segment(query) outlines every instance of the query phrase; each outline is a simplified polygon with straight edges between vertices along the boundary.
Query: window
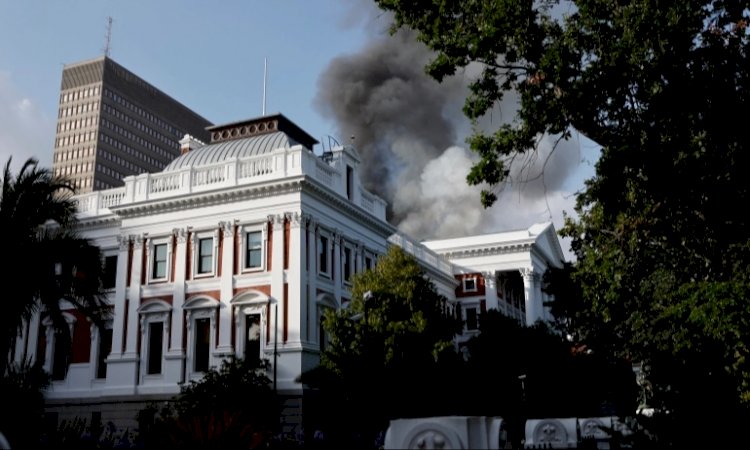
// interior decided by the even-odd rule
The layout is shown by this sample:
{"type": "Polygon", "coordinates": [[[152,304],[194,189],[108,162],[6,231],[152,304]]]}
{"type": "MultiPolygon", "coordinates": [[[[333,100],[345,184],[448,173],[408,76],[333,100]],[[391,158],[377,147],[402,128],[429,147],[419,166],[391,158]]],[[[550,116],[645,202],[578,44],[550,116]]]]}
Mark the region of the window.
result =
{"type": "Polygon", "coordinates": [[[113,332],[112,328],[107,328],[99,330],[99,341],[97,357],[96,376],[97,379],[101,379],[106,378],[107,372],[107,365],[105,360],[111,351],[113,332]]]}
{"type": "Polygon", "coordinates": [[[477,308],[465,308],[466,322],[466,330],[478,330],[477,308]]]}
{"type": "Polygon", "coordinates": [[[261,314],[248,314],[245,318],[245,329],[244,336],[245,340],[244,353],[244,360],[249,361],[260,358],[261,344],[261,314]]]}
{"type": "Polygon", "coordinates": [[[208,274],[213,272],[213,238],[201,238],[198,242],[198,266],[197,270],[198,274],[208,274]]]}
{"type": "Polygon", "coordinates": [[[164,322],[151,322],[148,326],[148,338],[147,373],[148,375],[159,374],[162,372],[162,357],[163,335],[164,322]]]}
{"type": "Polygon", "coordinates": [[[193,353],[194,355],[194,359],[193,370],[196,372],[204,372],[208,371],[209,365],[210,335],[211,337],[210,328],[211,330],[210,318],[199,318],[195,320],[195,337],[193,353]]]}
{"type": "Polygon", "coordinates": [[[318,272],[323,275],[330,276],[329,259],[329,255],[330,251],[328,238],[325,236],[319,236],[318,241],[318,272]]]}
{"type": "Polygon", "coordinates": [[[364,260],[365,271],[366,270],[371,270],[373,267],[373,258],[369,255],[365,255],[364,260]]]}
{"type": "Polygon", "coordinates": [[[262,268],[263,260],[263,235],[262,231],[252,231],[246,233],[245,238],[246,242],[245,249],[245,269],[258,269],[262,268]]]}
{"type": "Polygon", "coordinates": [[[182,307],[187,313],[187,343],[186,366],[189,378],[193,379],[201,376],[210,369],[212,361],[212,353],[215,343],[217,314],[219,302],[212,298],[204,296],[189,299],[182,307]]]}
{"type": "Polygon", "coordinates": [[[46,342],[45,351],[44,369],[51,374],[52,381],[59,381],[65,379],[71,359],[71,354],[69,344],[74,335],[74,329],[76,321],[75,317],[68,313],[63,313],[63,316],[68,326],[68,330],[61,330],[55,327],[50,317],[46,317],[41,323],[45,328],[45,338],[46,342]],[[68,333],[67,337],[60,333],[68,333]]]}
{"type": "Polygon", "coordinates": [[[476,277],[473,277],[469,278],[464,278],[463,281],[463,288],[464,292],[475,292],[478,290],[477,287],[477,281],[476,277]]]}
{"type": "Polygon", "coordinates": [[[109,289],[114,288],[116,284],[117,262],[117,255],[105,256],[103,274],[102,279],[103,289],[109,289]]]}
{"type": "Polygon", "coordinates": [[[345,282],[349,282],[352,275],[354,271],[353,269],[354,261],[352,254],[352,248],[344,246],[343,270],[343,278],[345,282]]]}
{"type": "Polygon", "coordinates": [[[167,244],[167,243],[154,245],[153,252],[152,279],[161,279],[166,278],[167,274],[167,244]]]}

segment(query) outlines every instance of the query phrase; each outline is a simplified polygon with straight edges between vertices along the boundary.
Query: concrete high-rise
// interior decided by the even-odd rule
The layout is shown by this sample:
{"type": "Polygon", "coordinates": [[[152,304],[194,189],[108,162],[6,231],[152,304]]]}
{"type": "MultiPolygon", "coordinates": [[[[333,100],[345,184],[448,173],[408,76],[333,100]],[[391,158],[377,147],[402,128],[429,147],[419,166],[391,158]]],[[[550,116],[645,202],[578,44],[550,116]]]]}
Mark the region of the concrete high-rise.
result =
{"type": "Polygon", "coordinates": [[[212,123],[107,57],[103,56],[94,59],[67,65],[63,69],[53,161],[54,174],[71,179],[79,193],[120,186],[126,176],[159,171],[180,154],[179,140],[187,133],[207,143],[209,136],[207,129],[212,123]]]}

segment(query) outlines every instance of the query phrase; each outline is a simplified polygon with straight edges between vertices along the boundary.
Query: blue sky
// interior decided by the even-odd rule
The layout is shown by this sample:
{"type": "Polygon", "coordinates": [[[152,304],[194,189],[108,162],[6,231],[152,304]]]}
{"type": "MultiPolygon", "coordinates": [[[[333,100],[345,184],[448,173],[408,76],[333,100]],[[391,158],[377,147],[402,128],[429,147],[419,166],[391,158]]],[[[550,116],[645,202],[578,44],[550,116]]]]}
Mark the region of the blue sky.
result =
{"type": "Polygon", "coordinates": [[[110,57],[216,124],[261,115],[262,107],[264,57],[268,62],[266,112],[282,112],[317,138],[334,133],[333,126],[314,111],[312,104],[319,74],[333,57],[355,51],[366,40],[366,25],[356,18],[362,11],[339,0],[295,0],[273,1],[235,0],[209,1],[187,0],[67,0],[0,0],[0,118],[7,119],[0,122],[0,155],[5,162],[8,155],[36,155],[44,165],[50,165],[58,96],[63,65],[100,56],[105,45],[107,17],[113,17],[110,57]]]}
{"type": "MultiPolygon", "coordinates": [[[[322,142],[329,135],[346,142],[351,128],[385,135],[389,168],[395,168],[382,195],[401,209],[403,221],[395,224],[419,239],[525,228],[535,222],[552,220],[559,229],[564,211],[572,215],[575,193],[592,174],[598,146],[585,139],[575,139],[557,152],[554,168],[547,167],[545,189],[521,183],[506,189],[494,209],[481,211],[477,189],[465,186],[464,178],[474,156],[462,148],[469,124],[460,111],[468,69],[449,94],[423,80],[403,80],[404,76],[418,78],[423,75],[421,59],[425,52],[388,35],[389,17],[379,12],[370,0],[229,0],[215,1],[183,0],[0,0],[0,162],[12,155],[15,165],[33,155],[45,166],[51,166],[58,97],[63,65],[103,55],[108,17],[113,18],[109,55],[116,61],[214,123],[232,122],[261,115],[262,110],[264,58],[268,61],[266,113],[281,112],[322,142]],[[434,137],[430,130],[418,137],[420,125],[393,133],[389,130],[408,127],[404,124],[416,115],[420,101],[403,94],[422,88],[443,108],[433,118],[445,115],[453,132],[445,142],[429,142],[434,148],[424,151],[424,138],[434,137]],[[367,76],[365,66],[371,72],[393,64],[396,71],[375,85],[367,76]],[[353,94],[360,95],[347,104],[327,105],[353,94]],[[388,114],[374,128],[369,121],[384,111],[388,114]],[[396,81],[405,83],[401,91],[389,91],[396,81]]],[[[360,139],[360,152],[371,152],[360,139]]]]}

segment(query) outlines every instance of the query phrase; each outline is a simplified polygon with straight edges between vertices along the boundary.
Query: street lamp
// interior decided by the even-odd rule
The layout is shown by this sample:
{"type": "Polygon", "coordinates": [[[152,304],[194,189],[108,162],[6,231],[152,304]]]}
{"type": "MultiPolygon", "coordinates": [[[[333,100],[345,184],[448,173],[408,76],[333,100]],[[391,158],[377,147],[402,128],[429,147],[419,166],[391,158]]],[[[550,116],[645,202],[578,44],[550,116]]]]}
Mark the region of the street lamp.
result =
{"type": "Polygon", "coordinates": [[[272,304],[274,305],[274,339],[273,362],[273,383],[274,393],[277,394],[277,369],[278,347],[278,301],[273,298],[269,298],[269,305],[272,304]]]}

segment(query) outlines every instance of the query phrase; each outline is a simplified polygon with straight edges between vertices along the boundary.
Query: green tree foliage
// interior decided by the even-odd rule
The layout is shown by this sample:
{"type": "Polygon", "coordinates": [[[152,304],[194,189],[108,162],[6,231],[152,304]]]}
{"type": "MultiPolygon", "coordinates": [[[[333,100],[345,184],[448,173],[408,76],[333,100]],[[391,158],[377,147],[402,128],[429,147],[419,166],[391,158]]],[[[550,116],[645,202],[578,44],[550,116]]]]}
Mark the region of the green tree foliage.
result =
{"type": "Polygon", "coordinates": [[[42,368],[41,364],[32,364],[28,360],[21,364],[9,364],[3,377],[0,377],[0,397],[3,405],[0,409],[0,430],[8,440],[12,448],[36,448],[39,443],[39,429],[43,420],[44,408],[44,390],[49,386],[50,377],[42,368]]]}
{"type": "Polygon", "coordinates": [[[489,310],[480,317],[480,334],[472,338],[467,345],[470,355],[462,379],[483,380],[481,393],[468,389],[457,412],[469,415],[499,416],[506,420],[513,442],[524,436],[524,426],[526,418],[565,417],[593,417],[615,415],[623,417],[635,414],[639,391],[633,371],[627,361],[590,352],[584,347],[574,345],[542,323],[529,327],[521,325],[517,320],[506,316],[496,310],[489,310]]]}
{"type": "MultiPolygon", "coordinates": [[[[711,0],[667,2],[644,0],[519,1],[375,0],[382,8],[395,12],[395,25],[416,29],[420,39],[437,52],[427,71],[439,80],[474,62],[484,70],[471,86],[464,110],[470,119],[479,119],[509,91],[517,92],[521,100],[514,121],[487,134],[477,129],[469,144],[482,158],[469,175],[468,182],[498,184],[507,173],[504,157],[531,150],[536,138],[543,133],[565,135],[575,128],[603,146],[596,173],[578,199],[578,221],[568,221],[564,233],[571,237],[578,262],[570,277],[580,290],[580,301],[567,302],[574,334],[596,351],[620,355],[643,362],[651,389],[649,403],[662,413],[662,438],[674,443],[695,442],[696,436],[675,430],[725,428],[747,420],[750,400],[747,338],[750,334],[747,297],[750,235],[743,205],[749,204],[750,178],[746,174],[749,151],[745,130],[750,92],[750,67],[748,63],[750,4],[747,0],[711,0]]],[[[486,191],[482,200],[488,206],[494,201],[494,192],[486,191]]]]}
{"type": "MultiPolygon", "coordinates": [[[[339,425],[346,424],[351,430],[363,427],[363,434],[386,429],[388,420],[394,418],[436,414],[447,407],[445,383],[453,383],[448,374],[456,366],[458,357],[454,349],[453,336],[461,330],[461,323],[449,312],[445,297],[441,296],[413,257],[394,245],[381,257],[374,268],[353,276],[352,301],[347,308],[326,312],[323,325],[328,341],[321,357],[321,365],[316,382],[328,396],[324,401],[330,405],[337,405],[335,415],[339,425]]],[[[302,380],[310,379],[309,373],[302,380]]]]}
{"type": "Polygon", "coordinates": [[[232,358],[223,361],[220,368],[212,368],[199,380],[190,381],[175,400],[164,405],[161,409],[155,404],[139,412],[139,421],[142,425],[142,438],[147,448],[266,448],[270,444],[279,424],[280,409],[267,372],[269,364],[266,360],[252,361],[232,358]]]}
{"type": "Polygon", "coordinates": [[[102,263],[99,249],[75,234],[75,205],[69,198],[74,189],[67,181],[54,177],[50,171],[39,167],[36,160],[28,159],[16,175],[10,172],[10,159],[6,164],[0,184],[0,231],[5,238],[5,257],[0,259],[0,281],[12,294],[3,297],[3,312],[0,316],[0,373],[5,373],[11,349],[25,322],[35,311],[42,310],[60,332],[57,337],[69,346],[71,337],[60,307],[60,300],[64,299],[100,326],[108,311],[101,283],[102,263]]]}

